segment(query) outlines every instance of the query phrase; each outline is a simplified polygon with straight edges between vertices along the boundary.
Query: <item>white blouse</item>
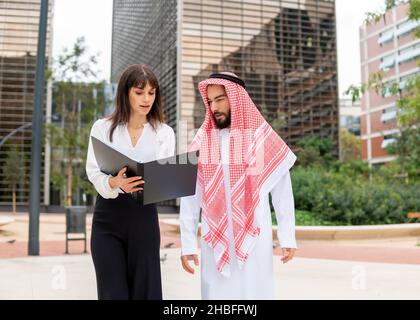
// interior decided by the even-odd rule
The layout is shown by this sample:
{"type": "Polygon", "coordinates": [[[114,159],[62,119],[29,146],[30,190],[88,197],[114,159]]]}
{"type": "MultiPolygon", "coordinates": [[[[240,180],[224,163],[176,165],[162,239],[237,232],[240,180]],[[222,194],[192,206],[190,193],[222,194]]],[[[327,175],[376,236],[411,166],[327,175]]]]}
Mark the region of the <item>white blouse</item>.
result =
{"type": "MultiPolygon", "coordinates": [[[[99,119],[94,124],[91,130],[90,137],[93,136],[136,161],[141,162],[148,162],[172,156],[175,154],[175,135],[173,129],[169,126],[162,123],[155,130],[149,122],[145,124],[141,135],[137,141],[136,145],[132,145],[127,125],[117,126],[113,134],[113,143],[109,139],[109,133],[112,122],[107,119],[99,119]]],[[[101,172],[95,157],[92,144],[92,139],[89,138],[89,142],[86,165],[86,171],[88,178],[92,183],[99,194],[104,198],[114,198],[118,197],[119,193],[124,193],[120,188],[111,188],[109,184],[109,178],[113,176],[101,172]]]]}

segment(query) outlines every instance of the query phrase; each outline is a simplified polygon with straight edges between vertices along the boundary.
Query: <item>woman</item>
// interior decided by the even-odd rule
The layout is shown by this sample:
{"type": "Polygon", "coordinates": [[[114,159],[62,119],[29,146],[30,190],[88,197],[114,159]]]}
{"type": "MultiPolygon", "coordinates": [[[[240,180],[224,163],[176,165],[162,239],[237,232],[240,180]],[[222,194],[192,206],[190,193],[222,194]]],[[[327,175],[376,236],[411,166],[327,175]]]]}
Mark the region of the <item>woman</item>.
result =
{"type": "MultiPolygon", "coordinates": [[[[155,204],[140,206],[128,193],[142,191],[147,182],[141,176],[126,178],[123,167],[115,178],[101,172],[96,161],[90,138],[87,159],[86,170],[89,179],[93,184],[99,194],[95,206],[92,225],[91,250],[96,274],[98,299],[162,299],[160,263],[160,234],[157,209],[155,204]]],[[[175,155],[175,136],[173,130],[164,121],[160,88],[157,78],[149,68],[143,65],[132,65],[123,72],[118,84],[116,99],[116,110],[110,117],[96,121],[91,130],[91,135],[113,147],[128,156],[140,162],[146,162],[175,155]]]]}

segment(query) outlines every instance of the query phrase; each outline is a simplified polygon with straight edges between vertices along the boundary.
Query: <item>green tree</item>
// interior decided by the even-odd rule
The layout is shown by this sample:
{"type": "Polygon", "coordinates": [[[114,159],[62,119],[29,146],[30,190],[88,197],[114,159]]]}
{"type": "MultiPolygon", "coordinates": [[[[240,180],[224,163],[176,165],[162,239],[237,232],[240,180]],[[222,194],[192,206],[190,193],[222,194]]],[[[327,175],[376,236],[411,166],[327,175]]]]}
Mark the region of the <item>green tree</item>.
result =
{"type": "Polygon", "coordinates": [[[356,160],[360,160],[361,158],[362,142],[359,138],[352,134],[346,129],[341,127],[340,132],[340,160],[343,161],[356,160]]]}
{"type": "MultiPolygon", "coordinates": [[[[420,121],[420,75],[415,75],[401,83],[397,81],[391,82],[384,81],[384,72],[381,71],[376,73],[371,74],[367,83],[363,83],[359,86],[353,85],[346,90],[345,94],[351,96],[353,101],[359,100],[361,96],[369,90],[373,90],[377,93],[383,96],[390,95],[395,97],[398,111],[397,119],[401,134],[395,135],[395,142],[387,148],[388,153],[397,155],[400,168],[398,176],[407,176],[406,182],[410,179],[420,179],[420,173],[420,138],[419,129],[420,121]]],[[[416,21],[420,21],[420,0],[409,0],[409,19],[416,21]]],[[[385,1],[386,8],[389,9],[399,4],[402,1],[385,1]]],[[[377,16],[384,16],[386,13],[369,13],[370,17],[377,16]]],[[[416,28],[415,36],[420,37],[420,28],[416,28]]],[[[420,67],[420,58],[416,61],[420,67]]]]}
{"type": "MultiPolygon", "coordinates": [[[[409,19],[415,21],[420,19],[420,0],[412,0],[410,1],[409,14],[409,19]]],[[[415,34],[417,38],[420,38],[420,27],[417,27],[415,31],[415,34]]]]}
{"type": "Polygon", "coordinates": [[[54,69],[54,98],[60,120],[60,124],[50,124],[46,126],[46,135],[54,149],[52,153],[61,158],[62,166],[53,169],[52,178],[54,189],[65,190],[65,204],[71,207],[74,191],[83,187],[87,193],[92,193],[90,184],[85,183],[83,179],[85,162],[91,124],[104,108],[105,102],[103,94],[104,88],[104,82],[87,82],[88,77],[96,79],[97,73],[94,69],[97,63],[97,56],[88,54],[83,37],[78,39],[71,50],[65,49],[59,57],[54,69]]]}
{"type": "Polygon", "coordinates": [[[274,113],[268,109],[268,108],[264,103],[261,107],[261,112],[266,121],[270,124],[273,129],[280,135],[282,130],[285,126],[287,122],[285,118],[285,114],[279,109],[274,113]]]}
{"type": "Polygon", "coordinates": [[[5,177],[5,182],[11,187],[12,191],[12,210],[13,214],[16,214],[16,193],[17,187],[20,181],[23,166],[21,157],[19,152],[16,147],[11,147],[6,154],[6,160],[3,167],[3,173],[5,177]]]}
{"type": "Polygon", "coordinates": [[[304,167],[319,166],[325,167],[329,167],[334,161],[334,157],[332,153],[334,145],[333,141],[329,138],[310,137],[306,137],[301,140],[297,144],[299,148],[298,155],[298,163],[304,167]]]}
{"type": "MultiPolygon", "coordinates": [[[[367,26],[373,22],[377,22],[382,19],[386,22],[386,12],[394,7],[395,7],[401,3],[406,2],[405,0],[384,0],[385,7],[384,11],[368,12],[366,13],[366,17],[364,22],[367,26]]],[[[412,0],[409,2],[413,2],[414,1],[412,0]]],[[[418,0],[413,0],[416,1],[418,0]]]]}
{"type": "Polygon", "coordinates": [[[409,127],[402,130],[400,135],[396,136],[396,141],[392,144],[387,147],[387,151],[391,154],[397,155],[397,162],[399,165],[400,171],[399,176],[405,176],[407,184],[411,180],[420,180],[420,128],[412,127],[414,128],[409,127]]]}
{"type": "Polygon", "coordinates": [[[396,6],[403,1],[393,0],[385,0],[385,9],[386,11],[391,9],[396,6]]]}

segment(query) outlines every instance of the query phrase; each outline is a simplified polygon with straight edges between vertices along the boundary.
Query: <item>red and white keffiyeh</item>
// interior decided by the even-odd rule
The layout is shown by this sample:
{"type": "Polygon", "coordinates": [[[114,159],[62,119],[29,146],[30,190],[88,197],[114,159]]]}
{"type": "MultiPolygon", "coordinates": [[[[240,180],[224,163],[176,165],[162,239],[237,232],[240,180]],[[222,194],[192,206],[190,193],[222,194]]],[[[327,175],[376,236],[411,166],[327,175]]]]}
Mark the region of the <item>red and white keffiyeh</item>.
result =
{"type": "Polygon", "coordinates": [[[260,200],[260,191],[263,185],[276,169],[283,167],[285,172],[292,166],[296,157],[286,144],[264,119],[244,88],[238,84],[225,79],[211,78],[199,83],[199,90],[206,109],[205,119],[189,147],[189,151],[200,150],[198,170],[198,183],[203,191],[202,208],[202,216],[208,226],[208,232],[202,237],[213,249],[214,257],[218,271],[226,276],[230,275],[229,263],[230,263],[227,229],[228,224],[224,182],[220,151],[218,130],[207,102],[207,86],[211,84],[223,85],[229,100],[231,115],[231,121],[229,147],[229,160],[232,216],[235,251],[240,269],[248,258],[260,233],[260,229],[255,218],[255,212],[260,200]]]}

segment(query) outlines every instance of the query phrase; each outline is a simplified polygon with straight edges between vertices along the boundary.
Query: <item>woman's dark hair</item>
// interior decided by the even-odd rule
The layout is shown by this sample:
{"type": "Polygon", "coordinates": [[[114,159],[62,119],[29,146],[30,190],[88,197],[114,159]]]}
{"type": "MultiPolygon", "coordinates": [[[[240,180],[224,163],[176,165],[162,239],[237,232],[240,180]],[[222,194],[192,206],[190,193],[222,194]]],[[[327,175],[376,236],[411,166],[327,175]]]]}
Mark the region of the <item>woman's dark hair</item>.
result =
{"type": "Polygon", "coordinates": [[[108,119],[112,121],[109,136],[111,143],[113,134],[117,126],[127,124],[130,118],[131,110],[129,99],[129,93],[131,88],[134,87],[144,88],[147,83],[156,90],[156,94],[154,102],[150,111],[147,115],[147,119],[154,129],[156,130],[159,123],[165,123],[165,118],[163,110],[160,88],[158,80],[154,73],[145,65],[138,64],[130,66],[124,70],[119,80],[116,95],[116,108],[112,115],[108,119]]]}

